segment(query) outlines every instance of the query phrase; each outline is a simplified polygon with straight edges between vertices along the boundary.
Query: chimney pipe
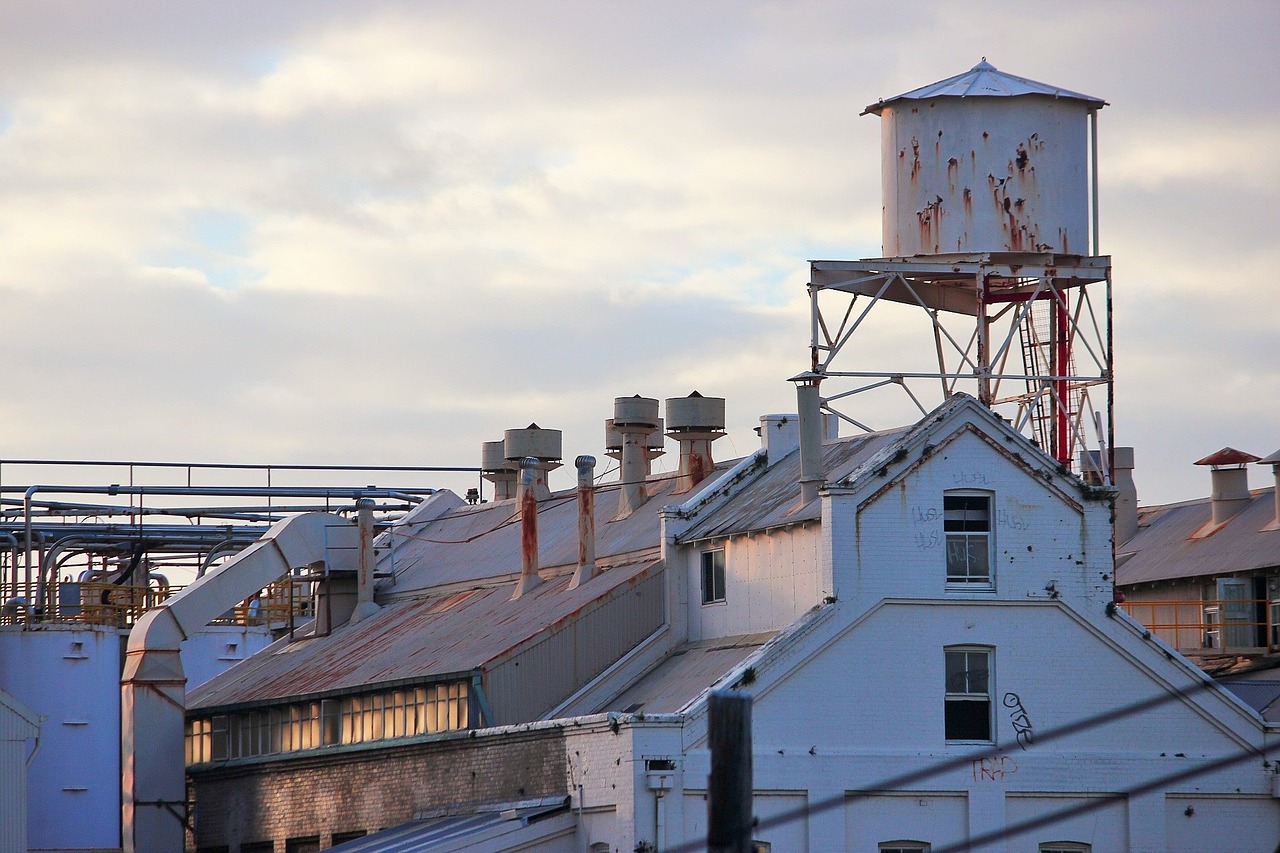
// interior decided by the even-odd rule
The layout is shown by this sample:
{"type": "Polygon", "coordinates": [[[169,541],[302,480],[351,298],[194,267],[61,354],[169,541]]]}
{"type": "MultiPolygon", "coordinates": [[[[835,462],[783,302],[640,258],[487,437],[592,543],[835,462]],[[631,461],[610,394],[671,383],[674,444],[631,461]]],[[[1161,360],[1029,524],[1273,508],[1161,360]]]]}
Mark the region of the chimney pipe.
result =
{"type": "Polygon", "coordinates": [[[755,429],[760,436],[762,448],[766,451],[768,465],[771,467],[794,451],[799,447],[799,421],[798,414],[768,414],[760,416],[760,426],[755,429]]]}
{"type": "Polygon", "coordinates": [[[577,456],[575,462],[578,478],[577,494],[578,506],[578,561],[577,568],[568,588],[573,589],[590,580],[599,574],[595,556],[595,512],[594,469],[597,459],[588,455],[577,456]]]}
{"type": "Polygon", "coordinates": [[[632,397],[617,397],[614,402],[613,431],[621,435],[620,481],[621,485],[617,518],[625,518],[633,512],[647,499],[645,483],[649,465],[649,437],[658,429],[658,400],[636,395],[632,397]]]}
{"type": "Polygon", "coordinates": [[[517,599],[536,588],[543,581],[538,573],[538,514],[537,484],[539,461],[536,457],[526,457],[520,461],[520,478],[516,501],[520,515],[521,551],[521,575],[511,600],[517,599]]]}
{"type": "Polygon", "coordinates": [[[356,501],[357,513],[358,549],[357,604],[349,620],[349,624],[354,624],[378,612],[381,608],[374,600],[374,582],[375,558],[373,545],[374,531],[373,509],[376,502],[371,498],[361,498],[356,501]]]}
{"type": "Polygon", "coordinates": [[[816,498],[825,478],[822,443],[823,431],[823,421],[819,387],[822,376],[807,371],[791,380],[796,382],[799,418],[800,474],[801,505],[806,505],[816,498]]]}
{"type": "Polygon", "coordinates": [[[678,441],[680,448],[680,461],[678,478],[673,494],[689,492],[713,472],[714,464],[711,447],[713,441],[724,435],[725,415],[725,399],[717,397],[705,397],[695,390],[687,397],[666,399],[666,417],[667,435],[678,441]]]}
{"type": "Polygon", "coordinates": [[[1127,542],[1138,532],[1138,497],[1133,475],[1135,464],[1134,447],[1114,447],[1113,452],[1113,483],[1119,491],[1115,501],[1114,539],[1117,545],[1127,542]]]}
{"type": "Polygon", "coordinates": [[[1250,499],[1245,465],[1260,460],[1257,456],[1227,447],[1193,464],[1211,466],[1212,489],[1210,502],[1211,510],[1211,524],[1216,526],[1226,522],[1246,507],[1250,499]]]}
{"type": "Polygon", "coordinates": [[[1275,512],[1272,520],[1268,527],[1270,529],[1280,529],[1280,449],[1269,456],[1259,461],[1259,464],[1268,464],[1272,466],[1274,481],[1275,485],[1274,490],[1274,496],[1275,512]]]}

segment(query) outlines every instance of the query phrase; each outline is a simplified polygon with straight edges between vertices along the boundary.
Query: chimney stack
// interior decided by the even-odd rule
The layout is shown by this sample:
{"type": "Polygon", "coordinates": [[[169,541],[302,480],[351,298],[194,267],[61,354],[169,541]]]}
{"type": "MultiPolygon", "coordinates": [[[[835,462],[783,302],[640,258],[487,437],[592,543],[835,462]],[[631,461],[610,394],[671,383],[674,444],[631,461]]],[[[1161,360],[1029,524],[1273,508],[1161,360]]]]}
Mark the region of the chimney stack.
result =
{"type": "Polygon", "coordinates": [[[535,423],[531,423],[527,428],[506,430],[504,434],[503,451],[506,461],[521,469],[521,486],[523,486],[523,469],[527,459],[534,458],[534,479],[532,487],[536,500],[541,501],[550,498],[548,479],[549,471],[560,467],[562,455],[562,431],[541,428],[535,423]]]}
{"type": "Polygon", "coordinates": [[[598,573],[595,556],[595,510],[594,469],[597,459],[588,455],[581,455],[575,461],[578,478],[577,492],[578,510],[578,565],[568,589],[574,589],[595,577],[598,573]]]}
{"type": "Polygon", "coordinates": [[[1275,487],[1274,492],[1274,496],[1275,512],[1272,521],[1267,527],[1271,529],[1280,529],[1280,449],[1266,458],[1259,460],[1259,464],[1268,464],[1272,466],[1275,487]]]}
{"type": "Polygon", "coordinates": [[[821,410],[821,398],[819,388],[822,376],[808,371],[792,379],[796,383],[799,417],[800,473],[801,505],[806,505],[815,499],[825,479],[823,452],[823,442],[824,422],[821,410]]]}
{"type": "Polygon", "coordinates": [[[504,441],[500,440],[482,443],[482,477],[494,484],[494,500],[498,501],[511,499],[515,496],[518,473],[506,459],[504,441]]]}
{"type": "Polygon", "coordinates": [[[612,430],[621,436],[620,480],[621,484],[618,513],[615,518],[625,518],[646,501],[645,480],[648,474],[650,437],[657,431],[660,423],[657,399],[642,397],[638,394],[632,397],[616,397],[612,430]]]}
{"type": "Polygon", "coordinates": [[[760,416],[760,426],[755,429],[761,439],[761,446],[766,452],[768,466],[772,466],[798,448],[800,443],[799,418],[798,414],[768,414],[760,416]]]}
{"type": "Polygon", "coordinates": [[[1114,539],[1117,545],[1127,542],[1138,532],[1138,497],[1133,475],[1135,464],[1134,447],[1114,447],[1113,452],[1113,484],[1118,490],[1115,506],[1114,539]]]}
{"type": "Polygon", "coordinates": [[[538,545],[538,514],[537,484],[541,462],[538,458],[530,456],[520,460],[520,478],[516,501],[520,517],[521,563],[521,574],[512,598],[517,599],[536,588],[543,581],[538,573],[539,564],[538,545]]]}
{"type": "Polygon", "coordinates": [[[361,498],[356,501],[357,513],[358,549],[357,604],[349,620],[349,624],[354,624],[378,612],[381,608],[374,600],[374,583],[375,557],[373,544],[374,530],[373,509],[376,502],[371,498],[361,498]]]}
{"type": "Polygon", "coordinates": [[[714,462],[711,449],[712,442],[725,434],[725,399],[717,397],[705,397],[695,390],[689,396],[681,398],[667,398],[666,406],[667,435],[677,440],[680,447],[680,462],[678,479],[673,494],[681,494],[691,490],[714,471],[714,462]]]}
{"type": "Polygon", "coordinates": [[[1227,447],[1194,463],[1211,466],[1212,487],[1211,498],[1211,524],[1215,526],[1222,524],[1237,514],[1247,506],[1250,496],[1247,481],[1247,472],[1245,465],[1259,460],[1258,456],[1227,447]]]}

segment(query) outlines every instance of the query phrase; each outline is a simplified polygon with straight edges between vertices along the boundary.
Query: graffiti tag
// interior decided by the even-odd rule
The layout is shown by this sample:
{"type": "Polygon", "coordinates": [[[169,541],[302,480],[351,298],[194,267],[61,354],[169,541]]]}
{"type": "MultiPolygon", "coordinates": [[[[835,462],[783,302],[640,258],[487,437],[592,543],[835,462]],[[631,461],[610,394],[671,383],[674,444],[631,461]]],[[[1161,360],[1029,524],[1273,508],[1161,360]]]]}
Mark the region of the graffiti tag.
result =
{"type": "Polygon", "coordinates": [[[1002,704],[1011,710],[1011,722],[1019,745],[1024,751],[1033,742],[1034,732],[1033,726],[1019,696],[1012,692],[1008,692],[1003,696],[1002,704]]]}

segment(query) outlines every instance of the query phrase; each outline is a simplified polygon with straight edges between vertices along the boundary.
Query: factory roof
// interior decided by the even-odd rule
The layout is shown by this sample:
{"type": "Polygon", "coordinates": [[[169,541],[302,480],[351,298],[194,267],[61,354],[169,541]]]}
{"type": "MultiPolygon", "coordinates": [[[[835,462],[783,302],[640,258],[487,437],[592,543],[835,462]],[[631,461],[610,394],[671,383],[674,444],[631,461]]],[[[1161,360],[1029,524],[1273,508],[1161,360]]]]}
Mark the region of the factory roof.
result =
{"type": "Polygon", "coordinates": [[[1138,532],[1129,541],[1118,546],[1117,555],[1116,583],[1121,586],[1138,583],[1227,574],[1280,566],[1280,529],[1273,524],[1275,513],[1274,488],[1251,491],[1248,505],[1207,536],[1197,536],[1211,521],[1211,505],[1208,498],[1140,509],[1138,532]]]}

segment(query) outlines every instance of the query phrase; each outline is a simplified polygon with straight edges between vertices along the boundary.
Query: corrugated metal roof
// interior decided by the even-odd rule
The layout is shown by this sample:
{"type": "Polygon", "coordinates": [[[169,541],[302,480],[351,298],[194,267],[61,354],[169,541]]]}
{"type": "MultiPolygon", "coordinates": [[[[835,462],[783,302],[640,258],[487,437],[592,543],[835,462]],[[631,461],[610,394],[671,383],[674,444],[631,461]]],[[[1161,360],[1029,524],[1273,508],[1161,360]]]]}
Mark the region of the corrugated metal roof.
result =
{"type": "MultiPolygon", "coordinates": [[[[769,529],[819,519],[821,510],[820,499],[800,507],[799,451],[794,452],[769,467],[722,505],[710,511],[679,536],[679,541],[688,542],[769,529]]],[[[837,482],[848,476],[880,451],[905,435],[909,429],[902,428],[846,438],[825,444],[823,450],[826,479],[830,482],[837,482]]]]}
{"type": "MultiPolygon", "coordinates": [[[[561,797],[527,806],[518,804],[510,808],[480,811],[473,814],[417,820],[330,848],[335,853],[427,853],[438,851],[466,849],[485,840],[487,836],[496,836],[519,831],[568,809],[568,797],[561,797]]],[[[542,833],[522,833],[520,839],[512,838],[509,843],[523,845],[535,842],[542,833]]],[[[561,826],[546,826],[547,831],[558,832],[561,826]]]]}
{"type": "Polygon", "coordinates": [[[191,692],[187,707],[194,710],[233,706],[363,688],[397,681],[422,680],[483,669],[555,629],[561,623],[622,593],[657,567],[657,561],[651,559],[616,566],[574,590],[567,590],[571,575],[556,576],[513,602],[514,581],[468,590],[455,589],[387,603],[378,613],[353,625],[345,625],[322,637],[279,641],[191,692]]]}
{"type": "Polygon", "coordinates": [[[1145,582],[1226,574],[1280,566],[1280,530],[1264,530],[1274,519],[1274,489],[1253,491],[1248,505],[1211,535],[1197,539],[1191,537],[1212,520],[1209,498],[1140,510],[1138,534],[1120,546],[1117,555],[1116,583],[1122,586],[1145,582]]]}
{"type": "Polygon", "coordinates": [[[1262,715],[1264,719],[1273,722],[1280,721],[1280,680],[1253,680],[1225,679],[1218,682],[1220,684],[1262,715]]]}
{"type": "Polygon", "coordinates": [[[920,100],[941,97],[1011,97],[1025,95],[1044,95],[1056,98],[1068,98],[1087,102],[1101,107],[1107,105],[1103,99],[1075,92],[1000,71],[984,59],[966,72],[869,105],[864,112],[877,114],[887,105],[895,101],[907,99],[920,100]]]}
{"type": "Polygon", "coordinates": [[[626,713],[675,713],[686,706],[746,658],[775,636],[776,631],[732,637],[725,637],[688,644],[679,648],[658,666],[618,696],[594,708],[570,709],[564,716],[611,711],[626,713]]]}
{"type": "MultiPolygon", "coordinates": [[[[390,543],[393,550],[380,556],[376,570],[381,573],[394,573],[394,579],[378,582],[379,600],[450,583],[467,583],[519,573],[521,564],[520,529],[513,499],[474,506],[463,506],[445,516],[419,524],[407,523],[380,537],[377,544],[390,543]]],[[[688,494],[672,497],[676,474],[651,477],[647,482],[648,500],[626,518],[614,520],[619,504],[619,485],[598,486],[595,500],[596,558],[606,563],[612,558],[660,545],[659,510],[664,504],[687,500],[712,484],[712,476],[688,494]]],[[[576,490],[558,492],[539,504],[538,523],[539,559],[541,568],[575,565],[578,555],[576,490]]],[[[727,467],[727,463],[717,466],[718,471],[727,467]]]]}

